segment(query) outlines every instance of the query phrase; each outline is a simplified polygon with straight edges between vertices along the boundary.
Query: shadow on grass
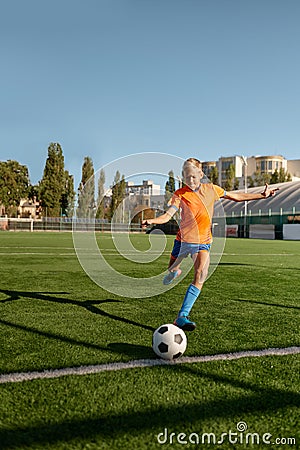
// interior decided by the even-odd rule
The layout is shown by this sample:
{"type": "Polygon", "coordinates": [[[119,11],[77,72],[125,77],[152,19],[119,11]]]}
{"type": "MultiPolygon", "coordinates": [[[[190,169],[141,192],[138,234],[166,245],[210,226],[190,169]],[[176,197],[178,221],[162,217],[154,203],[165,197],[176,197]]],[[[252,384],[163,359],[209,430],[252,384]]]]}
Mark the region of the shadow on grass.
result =
{"type": "MultiPolygon", "coordinates": [[[[41,336],[45,338],[67,343],[73,345],[101,351],[107,351],[132,358],[149,358],[153,357],[153,352],[149,341],[149,347],[124,343],[110,343],[106,346],[102,346],[92,342],[88,342],[63,335],[41,330],[30,326],[15,323],[11,321],[0,319],[0,324],[19,330],[41,336]]],[[[90,312],[104,317],[110,320],[120,322],[153,332],[156,328],[123,317],[112,314],[102,310],[101,306],[108,303],[121,303],[121,301],[112,299],[100,300],[77,301],[64,298],[56,297],[47,293],[28,292],[18,291],[0,290],[0,291],[8,296],[8,298],[0,301],[0,304],[19,300],[25,298],[42,300],[43,301],[76,306],[83,308],[90,312]]],[[[64,292],[57,292],[54,294],[67,294],[64,292]]],[[[53,370],[53,367],[48,368],[53,370]]]]}
{"type": "Polygon", "coordinates": [[[273,303],[262,302],[254,300],[240,299],[231,299],[231,301],[238,302],[242,302],[267,306],[282,308],[287,309],[293,309],[300,310],[300,307],[296,306],[285,305],[273,303]]]}
{"type": "MultiPolygon", "coordinates": [[[[165,371],[173,371],[180,381],[180,375],[188,375],[192,384],[193,378],[207,380],[215,385],[224,384],[236,390],[230,398],[226,394],[213,399],[202,399],[199,394],[195,393],[197,400],[191,404],[187,402],[151,407],[144,404],[140,410],[128,409],[124,412],[115,414],[102,412],[97,415],[72,418],[58,422],[46,423],[41,422],[26,426],[20,425],[5,427],[3,423],[0,432],[0,448],[4,450],[12,449],[42,447],[48,445],[57,445],[64,443],[72,445],[76,440],[92,440],[99,439],[112,442],[116,438],[124,436],[138,436],[142,433],[151,434],[150,438],[156,444],[156,434],[163,432],[166,427],[171,432],[181,427],[183,431],[194,426],[201,431],[201,422],[211,419],[238,417],[243,419],[247,414],[256,413],[262,415],[275,412],[288,407],[298,407],[300,403],[300,394],[279,389],[263,386],[231,377],[209,372],[208,368],[204,368],[200,365],[192,367],[185,364],[158,368],[161,377],[165,371]]],[[[145,353],[153,356],[151,348],[123,343],[111,343],[106,347],[84,342],[74,339],[6,321],[0,320],[2,324],[49,338],[100,350],[110,351],[131,357],[145,357],[145,353]]],[[[59,303],[74,305],[85,308],[93,313],[102,315],[112,320],[117,320],[149,330],[153,328],[105,312],[95,306],[100,304],[120,302],[112,299],[82,302],[56,297],[43,293],[32,293],[1,290],[11,297],[3,302],[18,300],[24,297],[59,303]]],[[[129,378],[127,382],[133,382],[133,378],[129,378]]],[[[145,447],[141,441],[141,448],[145,447]]],[[[157,370],[153,368],[147,370],[157,370]]]]}
{"type": "MultiPolygon", "coordinates": [[[[194,427],[196,432],[202,429],[201,423],[210,419],[229,419],[242,418],[249,414],[268,414],[289,407],[298,407],[300,402],[300,394],[273,388],[259,386],[253,383],[239,380],[226,376],[208,372],[208,369],[201,370],[201,366],[193,367],[178,365],[159,368],[164,371],[173,371],[179,376],[186,373],[191,376],[191,381],[195,377],[217,384],[225,384],[238,389],[230,399],[227,395],[210,400],[203,399],[191,404],[184,402],[170,406],[166,405],[149,408],[145,405],[140,411],[132,410],[123,413],[115,414],[100,413],[97,417],[93,416],[82,419],[76,419],[47,424],[42,423],[27,427],[18,427],[0,430],[1,449],[9,449],[20,448],[24,445],[29,448],[38,446],[59,444],[79,440],[90,440],[101,439],[102,443],[127,435],[127,439],[133,436],[138,436],[142,433],[150,434],[151,443],[157,443],[157,434],[163,432],[167,428],[169,433],[177,430],[186,431],[194,427]]],[[[145,443],[141,442],[141,448],[145,448],[145,443]]],[[[220,429],[220,434],[227,431],[220,429]]]]}
{"type": "Polygon", "coordinates": [[[139,345],[117,342],[119,343],[109,343],[107,347],[107,349],[108,349],[115,353],[128,356],[128,357],[136,359],[137,358],[141,359],[150,358],[156,358],[156,357],[150,345],[150,343],[148,347],[143,345],[139,345]]]}
{"type": "MultiPolygon", "coordinates": [[[[106,346],[103,346],[67,337],[62,335],[39,330],[35,328],[24,325],[16,324],[12,322],[6,320],[0,319],[0,324],[19,330],[32,333],[43,337],[48,339],[52,339],[78,346],[78,345],[86,348],[103,351],[109,351],[123,356],[126,355],[132,358],[132,357],[137,358],[141,357],[145,358],[149,358],[154,356],[151,346],[147,347],[147,346],[138,345],[123,343],[110,343],[106,346]]],[[[46,366],[42,368],[46,371],[46,366]]],[[[49,367],[49,370],[53,369],[53,367],[49,367]]]]}
{"type": "MultiPolygon", "coordinates": [[[[237,262],[219,262],[218,265],[223,266],[249,266],[258,267],[258,265],[256,264],[243,263],[237,262]]],[[[260,266],[263,267],[265,266],[260,266]]]]}
{"type": "MultiPolygon", "coordinates": [[[[71,305],[80,307],[85,309],[92,313],[103,316],[110,319],[118,321],[152,331],[155,331],[155,328],[148,325],[142,324],[138,322],[106,312],[99,308],[102,304],[111,303],[122,303],[121,300],[110,299],[100,300],[96,300],[78,301],[70,299],[62,298],[51,295],[47,292],[46,293],[40,292],[13,291],[7,290],[0,290],[0,292],[6,294],[8,298],[0,301],[0,305],[9,302],[18,300],[24,298],[35,299],[49,302],[58,303],[66,305],[71,305]]],[[[52,294],[66,294],[68,293],[62,292],[56,292],[52,294]]]]}

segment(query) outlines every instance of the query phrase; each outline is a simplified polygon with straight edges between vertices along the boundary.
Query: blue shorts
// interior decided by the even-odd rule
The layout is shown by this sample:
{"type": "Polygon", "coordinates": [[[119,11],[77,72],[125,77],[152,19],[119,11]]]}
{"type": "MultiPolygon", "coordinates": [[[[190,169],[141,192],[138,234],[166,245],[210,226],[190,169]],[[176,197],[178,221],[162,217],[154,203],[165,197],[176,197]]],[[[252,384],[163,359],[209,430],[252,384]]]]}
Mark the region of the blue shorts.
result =
{"type": "Polygon", "coordinates": [[[176,260],[178,256],[185,257],[186,257],[190,254],[192,256],[200,251],[204,250],[209,252],[211,247],[211,244],[197,244],[182,242],[176,239],[174,241],[174,245],[171,254],[176,260]]]}

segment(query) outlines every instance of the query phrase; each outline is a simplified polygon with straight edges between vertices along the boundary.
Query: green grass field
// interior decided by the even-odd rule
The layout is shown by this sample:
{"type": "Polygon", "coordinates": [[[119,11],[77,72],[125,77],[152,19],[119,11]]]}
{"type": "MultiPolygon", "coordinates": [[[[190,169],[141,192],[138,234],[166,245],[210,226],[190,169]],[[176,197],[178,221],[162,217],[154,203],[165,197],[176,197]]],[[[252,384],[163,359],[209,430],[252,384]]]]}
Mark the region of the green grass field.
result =
{"type": "MultiPolygon", "coordinates": [[[[0,383],[0,449],[79,449],[112,449],[203,448],[235,449],[246,448],[300,448],[300,405],[299,354],[166,365],[110,371],[88,375],[71,375],[58,378],[0,383]],[[239,421],[247,424],[247,431],[236,431],[239,421]]],[[[82,269],[74,252],[71,233],[52,233],[0,232],[1,277],[0,296],[0,374],[49,370],[156,358],[151,347],[152,333],[160,324],[173,322],[192,274],[163,295],[141,299],[116,296],[105,291],[91,281],[82,269]]],[[[227,240],[223,256],[217,269],[208,280],[193,310],[192,317],[198,325],[193,333],[187,334],[188,344],[185,356],[225,354],[235,352],[299,346],[300,242],[283,241],[240,240],[227,240]]],[[[153,266],[153,273],[165,269],[174,237],[169,237],[166,251],[153,266]]],[[[135,264],[122,261],[110,253],[111,262],[129,274],[135,272],[135,264]]],[[[148,235],[133,235],[132,241],[142,249],[148,246],[148,235]]],[[[99,243],[112,252],[111,240],[98,235],[99,243]]],[[[150,276],[147,263],[143,268],[145,276],[150,276]]]]}

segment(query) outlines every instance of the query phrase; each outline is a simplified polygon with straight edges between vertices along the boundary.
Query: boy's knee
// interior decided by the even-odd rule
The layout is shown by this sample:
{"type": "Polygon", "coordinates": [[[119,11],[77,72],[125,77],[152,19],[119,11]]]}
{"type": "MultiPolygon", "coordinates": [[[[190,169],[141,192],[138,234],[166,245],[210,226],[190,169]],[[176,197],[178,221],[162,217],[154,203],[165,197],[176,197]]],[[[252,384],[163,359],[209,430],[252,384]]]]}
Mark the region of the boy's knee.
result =
{"type": "Polygon", "coordinates": [[[202,283],[204,282],[206,278],[208,273],[208,270],[209,269],[205,268],[201,270],[197,270],[195,274],[195,277],[198,283],[202,283]]]}

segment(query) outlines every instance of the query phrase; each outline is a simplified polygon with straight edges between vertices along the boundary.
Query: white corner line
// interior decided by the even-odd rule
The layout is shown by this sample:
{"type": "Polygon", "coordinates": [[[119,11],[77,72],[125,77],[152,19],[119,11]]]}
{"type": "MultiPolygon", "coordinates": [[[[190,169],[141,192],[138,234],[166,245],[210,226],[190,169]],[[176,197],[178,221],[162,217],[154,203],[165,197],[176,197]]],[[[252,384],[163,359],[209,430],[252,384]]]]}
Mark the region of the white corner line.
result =
{"type": "Polygon", "coordinates": [[[282,356],[300,354],[300,347],[295,346],[284,348],[272,348],[261,350],[252,350],[223,354],[189,357],[182,357],[175,360],[151,359],[145,359],[135,360],[127,362],[123,362],[74,367],[40,371],[13,373],[4,374],[0,375],[0,384],[37,380],[38,379],[52,379],[67,376],[97,374],[102,372],[123,370],[148,367],[173,365],[181,364],[202,363],[216,361],[235,360],[243,358],[247,358],[271,356],[282,356]]]}

